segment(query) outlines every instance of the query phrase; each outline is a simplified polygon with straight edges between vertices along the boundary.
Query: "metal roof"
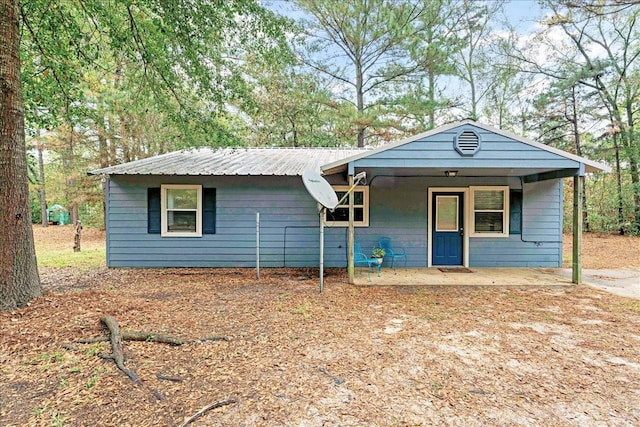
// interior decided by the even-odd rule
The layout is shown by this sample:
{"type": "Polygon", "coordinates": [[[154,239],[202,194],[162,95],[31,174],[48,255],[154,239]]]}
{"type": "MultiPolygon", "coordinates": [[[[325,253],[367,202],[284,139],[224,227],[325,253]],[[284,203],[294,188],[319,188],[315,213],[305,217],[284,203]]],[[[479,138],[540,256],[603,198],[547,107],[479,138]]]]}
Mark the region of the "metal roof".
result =
{"type": "Polygon", "coordinates": [[[207,148],[199,148],[173,152],[91,171],[88,174],[99,175],[199,175],[226,176],[249,176],[253,175],[274,176],[297,176],[310,169],[319,172],[322,165],[365,152],[368,149],[346,148],[221,148],[217,149],[207,148]]]}

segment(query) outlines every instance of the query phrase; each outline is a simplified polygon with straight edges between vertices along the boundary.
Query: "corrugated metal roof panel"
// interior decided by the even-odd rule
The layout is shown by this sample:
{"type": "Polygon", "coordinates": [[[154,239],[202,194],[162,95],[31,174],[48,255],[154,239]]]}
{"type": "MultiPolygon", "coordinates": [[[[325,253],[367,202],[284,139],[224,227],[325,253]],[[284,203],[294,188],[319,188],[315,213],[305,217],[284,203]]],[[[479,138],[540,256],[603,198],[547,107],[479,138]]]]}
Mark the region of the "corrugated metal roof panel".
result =
{"type": "Polygon", "coordinates": [[[92,171],[88,173],[96,175],[104,174],[109,175],[210,175],[214,176],[245,175],[279,175],[292,176],[301,175],[306,170],[311,169],[319,172],[322,165],[338,161],[345,158],[368,151],[367,149],[349,148],[223,148],[219,149],[199,148],[174,152],[92,171]]]}

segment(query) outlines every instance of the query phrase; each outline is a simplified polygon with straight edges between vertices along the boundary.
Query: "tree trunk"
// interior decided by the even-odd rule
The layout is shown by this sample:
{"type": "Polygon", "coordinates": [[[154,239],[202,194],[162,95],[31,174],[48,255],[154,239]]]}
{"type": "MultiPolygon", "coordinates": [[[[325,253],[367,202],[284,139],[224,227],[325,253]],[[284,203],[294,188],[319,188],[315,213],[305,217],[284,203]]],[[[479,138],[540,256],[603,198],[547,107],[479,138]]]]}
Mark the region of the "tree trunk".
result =
{"type": "Polygon", "coordinates": [[[73,124],[70,121],[69,126],[69,135],[67,147],[64,151],[62,160],[63,166],[68,173],[67,178],[65,181],[65,198],[71,203],[68,207],[70,212],[70,224],[75,224],[79,219],[77,199],[77,185],[75,177],[75,148],[73,124]]]}
{"type": "MultiPolygon", "coordinates": [[[[101,112],[100,117],[102,121],[102,131],[98,133],[100,164],[100,168],[105,168],[110,166],[107,134],[110,135],[110,124],[108,124],[108,119],[105,112],[101,112]]],[[[102,199],[102,210],[103,214],[102,216],[103,226],[102,228],[106,230],[106,179],[102,177],[101,182],[102,194],[105,195],[102,199]]]]}
{"type": "Polygon", "coordinates": [[[617,211],[619,231],[620,236],[625,234],[624,223],[624,209],[623,202],[622,183],[622,179],[621,174],[622,172],[620,160],[620,151],[617,139],[618,135],[614,133],[613,139],[615,158],[616,187],[617,193],[617,197],[618,207],[617,211]]]}
{"type": "Polygon", "coordinates": [[[435,86],[436,76],[431,66],[428,71],[429,99],[429,119],[428,130],[431,130],[435,128],[435,86]]]}
{"type": "Polygon", "coordinates": [[[356,63],[356,95],[357,125],[357,147],[364,147],[365,135],[365,127],[363,123],[364,118],[360,116],[364,113],[364,104],[363,81],[362,66],[358,63],[356,63]]]}
{"type": "Polygon", "coordinates": [[[0,309],[13,309],[23,305],[33,298],[42,294],[42,288],[38,274],[28,196],[28,187],[25,145],[24,117],[19,54],[20,39],[19,32],[19,13],[17,0],[0,0],[0,39],[2,43],[0,50],[0,278],[0,309]]]}
{"type": "MultiPolygon", "coordinates": [[[[572,106],[572,114],[570,120],[572,124],[573,129],[576,154],[582,158],[582,150],[578,122],[578,114],[575,84],[572,88],[572,100],[571,98],[572,106]]],[[[586,185],[582,187],[582,201],[583,229],[586,233],[590,231],[590,227],[588,217],[586,195],[586,185]]]]}
{"type": "Polygon", "coordinates": [[[629,158],[629,169],[632,185],[631,185],[633,197],[634,212],[633,219],[634,217],[633,231],[637,233],[640,232],[640,169],[636,160],[634,150],[636,149],[633,145],[633,141],[630,141],[626,151],[629,158]]]}
{"type": "Polygon", "coordinates": [[[73,251],[76,252],[80,252],[81,250],[81,237],[82,225],[80,221],[76,221],[75,226],[74,242],[73,251]]]}
{"type": "Polygon", "coordinates": [[[37,144],[38,157],[39,177],[39,181],[40,187],[39,192],[41,211],[41,222],[43,227],[48,227],[47,209],[46,198],[45,181],[45,177],[43,155],[43,144],[41,140],[37,144]]]}

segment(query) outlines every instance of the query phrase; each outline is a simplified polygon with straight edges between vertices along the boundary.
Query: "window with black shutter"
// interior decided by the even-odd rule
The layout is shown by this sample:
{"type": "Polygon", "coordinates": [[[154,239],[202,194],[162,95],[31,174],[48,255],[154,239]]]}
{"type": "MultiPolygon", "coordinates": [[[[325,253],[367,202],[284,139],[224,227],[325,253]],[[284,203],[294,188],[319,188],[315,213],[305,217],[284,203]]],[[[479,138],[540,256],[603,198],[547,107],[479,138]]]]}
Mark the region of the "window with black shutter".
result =
{"type": "Polygon", "coordinates": [[[160,188],[154,187],[147,189],[147,225],[149,234],[160,234],[167,236],[185,237],[190,235],[197,236],[201,234],[197,232],[200,226],[195,226],[201,222],[202,234],[216,234],[216,188],[202,188],[198,186],[172,185],[164,185],[160,188]],[[201,190],[201,203],[193,204],[193,195],[187,193],[181,195],[180,190],[197,190],[196,197],[201,190]],[[166,206],[161,205],[164,197],[166,206]],[[163,230],[163,214],[165,219],[164,224],[165,230],[163,230]],[[163,191],[166,191],[163,198],[163,191]]]}

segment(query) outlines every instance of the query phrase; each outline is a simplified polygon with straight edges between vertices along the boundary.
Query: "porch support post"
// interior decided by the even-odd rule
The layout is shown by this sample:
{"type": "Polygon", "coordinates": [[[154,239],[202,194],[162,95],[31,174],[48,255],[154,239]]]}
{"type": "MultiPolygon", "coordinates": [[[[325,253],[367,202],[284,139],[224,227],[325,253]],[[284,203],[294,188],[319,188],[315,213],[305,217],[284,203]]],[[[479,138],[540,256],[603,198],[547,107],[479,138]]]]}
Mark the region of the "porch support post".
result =
{"type": "MultiPolygon", "coordinates": [[[[349,202],[349,210],[348,237],[348,258],[347,262],[348,274],[348,280],[350,284],[355,284],[354,261],[354,200],[353,193],[351,193],[348,198],[349,202]]],[[[354,184],[354,177],[353,172],[350,169],[348,179],[349,188],[352,188],[354,184]]]]}
{"type": "Polygon", "coordinates": [[[574,177],[573,196],[573,242],[572,265],[572,282],[576,284],[582,283],[582,262],[581,257],[583,222],[583,191],[585,176],[582,174],[574,177]]]}

